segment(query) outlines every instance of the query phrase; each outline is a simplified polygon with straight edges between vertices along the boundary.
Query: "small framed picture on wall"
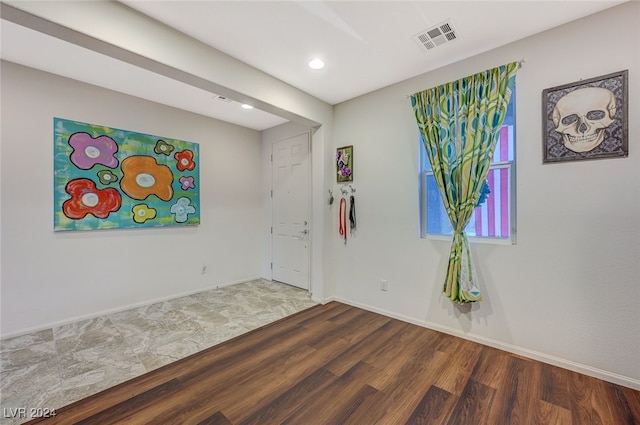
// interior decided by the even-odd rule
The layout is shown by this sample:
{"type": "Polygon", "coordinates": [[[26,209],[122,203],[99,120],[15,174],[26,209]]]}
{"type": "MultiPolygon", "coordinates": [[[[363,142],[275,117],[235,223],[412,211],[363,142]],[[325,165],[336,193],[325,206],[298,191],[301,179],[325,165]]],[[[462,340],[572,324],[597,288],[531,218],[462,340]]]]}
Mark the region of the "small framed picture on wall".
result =
{"type": "Polygon", "coordinates": [[[337,177],[337,183],[345,182],[349,182],[353,181],[353,145],[338,148],[336,155],[337,177]]]}
{"type": "Polygon", "coordinates": [[[542,99],[543,133],[543,162],[547,163],[605,158],[628,157],[628,70],[622,71],[550,88],[543,90],[542,99]]]}

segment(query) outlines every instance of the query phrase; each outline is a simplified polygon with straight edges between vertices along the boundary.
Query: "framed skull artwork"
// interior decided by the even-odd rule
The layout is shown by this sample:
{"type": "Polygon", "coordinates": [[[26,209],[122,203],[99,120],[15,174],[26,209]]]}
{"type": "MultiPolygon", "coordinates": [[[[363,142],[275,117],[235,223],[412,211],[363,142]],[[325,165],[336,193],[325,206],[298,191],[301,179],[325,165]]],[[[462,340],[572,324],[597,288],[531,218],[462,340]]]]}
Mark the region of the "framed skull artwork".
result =
{"type": "Polygon", "coordinates": [[[604,158],[624,157],[628,156],[628,70],[627,70],[543,90],[542,99],[543,133],[543,163],[604,158]]]}

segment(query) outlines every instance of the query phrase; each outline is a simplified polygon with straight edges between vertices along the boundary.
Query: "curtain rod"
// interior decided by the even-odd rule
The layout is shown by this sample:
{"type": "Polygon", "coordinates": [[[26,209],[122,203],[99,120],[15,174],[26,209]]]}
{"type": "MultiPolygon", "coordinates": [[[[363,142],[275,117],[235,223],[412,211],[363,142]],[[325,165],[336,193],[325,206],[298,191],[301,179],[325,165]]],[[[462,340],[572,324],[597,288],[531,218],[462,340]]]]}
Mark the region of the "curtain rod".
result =
{"type": "MultiPolygon", "coordinates": [[[[524,63],[526,62],[526,58],[523,58],[517,61],[516,61],[518,65],[518,69],[522,68],[524,63]]],[[[413,95],[412,94],[408,94],[405,96],[407,99],[409,98],[413,95]]]]}

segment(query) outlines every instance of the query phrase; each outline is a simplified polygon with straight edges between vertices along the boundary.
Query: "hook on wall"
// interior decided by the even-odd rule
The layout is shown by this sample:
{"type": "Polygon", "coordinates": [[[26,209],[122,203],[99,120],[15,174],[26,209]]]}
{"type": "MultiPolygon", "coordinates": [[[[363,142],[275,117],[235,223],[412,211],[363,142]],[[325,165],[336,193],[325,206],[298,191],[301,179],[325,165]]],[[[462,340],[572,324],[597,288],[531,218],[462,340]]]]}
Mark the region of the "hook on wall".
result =
{"type": "Polygon", "coordinates": [[[356,188],[351,184],[347,184],[349,185],[342,185],[340,188],[341,194],[344,196],[346,196],[350,194],[354,194],[356,192],[356,188]]]}

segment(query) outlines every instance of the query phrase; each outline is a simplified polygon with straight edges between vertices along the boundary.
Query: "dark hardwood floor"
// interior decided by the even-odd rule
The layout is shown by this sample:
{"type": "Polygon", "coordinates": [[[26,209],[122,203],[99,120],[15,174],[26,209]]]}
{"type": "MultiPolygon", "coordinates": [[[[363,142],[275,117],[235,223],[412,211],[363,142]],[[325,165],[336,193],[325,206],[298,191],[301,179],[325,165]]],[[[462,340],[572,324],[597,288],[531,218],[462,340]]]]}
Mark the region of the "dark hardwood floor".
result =
{"type": "Polygon", "coordinates": [[[625,425],[640,424],[640,392],[363,310],[334,302],[323,306],[317,306],[161,368],[58,410],[55,417],[32,420],[29,424],[134,424],[265,425],[272,424],[329,425],[337,424],[380,425],[422,424],[477,425],[553,424],[558,425],[625,425]]]}

